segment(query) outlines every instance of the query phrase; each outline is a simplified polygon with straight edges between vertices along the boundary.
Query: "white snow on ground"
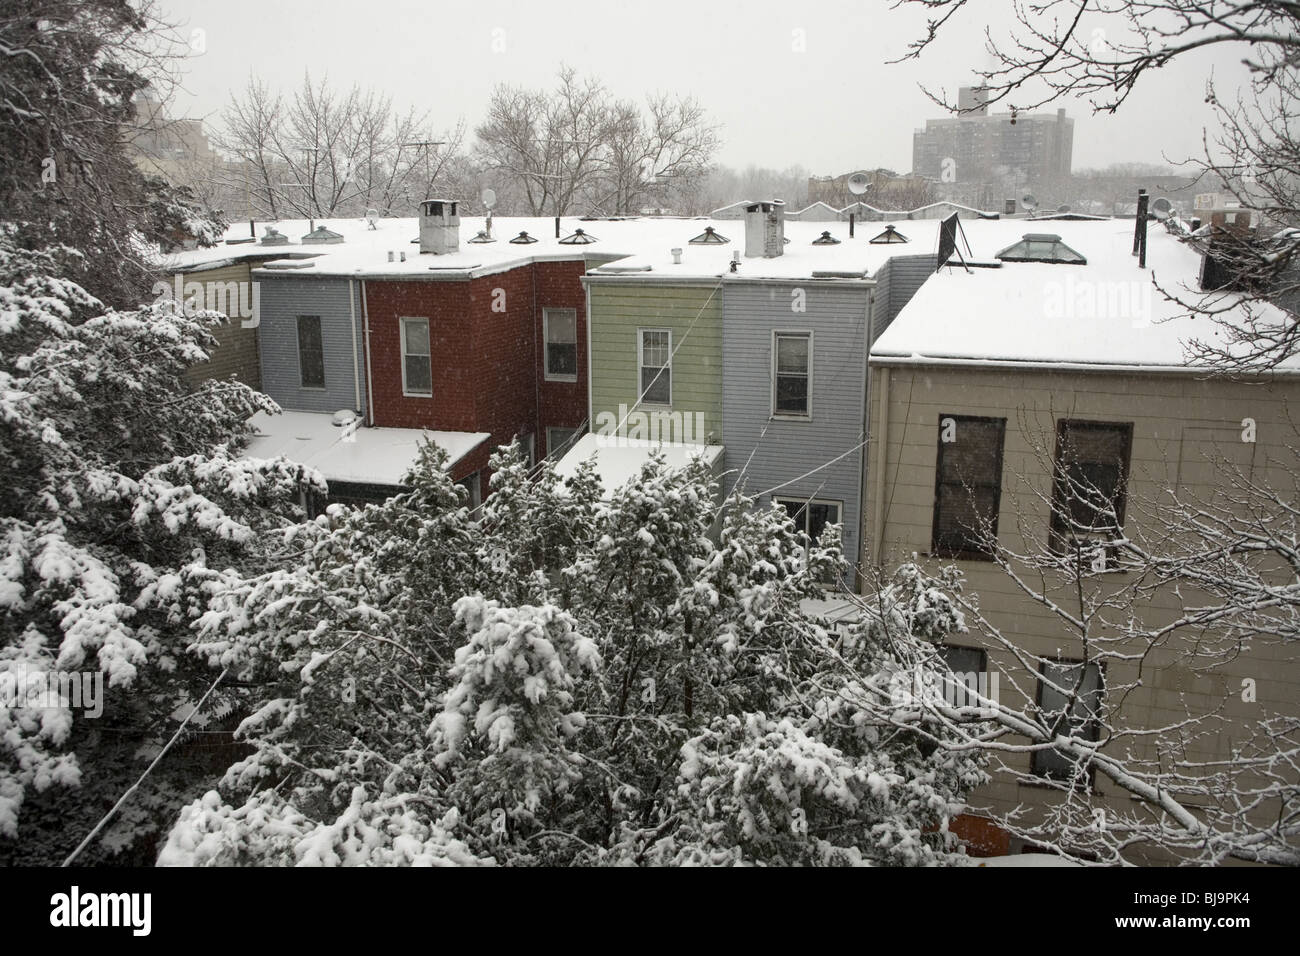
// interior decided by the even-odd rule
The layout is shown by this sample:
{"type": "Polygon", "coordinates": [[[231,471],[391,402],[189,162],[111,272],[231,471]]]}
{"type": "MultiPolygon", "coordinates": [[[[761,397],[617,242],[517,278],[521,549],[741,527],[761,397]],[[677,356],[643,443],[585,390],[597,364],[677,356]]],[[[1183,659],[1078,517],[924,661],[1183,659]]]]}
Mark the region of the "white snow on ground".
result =
{"type": "Polygon", "coordinates": [[[664,443],[635,439],[627,439],[587,434],[581,437],[556,465],[556,474],[564,479],[575,474],[581,462],[594,457],[598,476],[606,493],[622,486],[639,474],[642,465],[654,451],[661,451],[669,468],[685,467],[694,457],[701,457],[715,469],[723,453],[723,446],[675,443],[664,443]]]}
{"type": "MultiPolygon", "coordinates": [[[[1088,260],[1085,265],[1006,261],[1000,268],[973,268],[969,273],[959,266],[949,265],[927,280],[874,345],[871,357],[937,363],[956,361],[1130,367],[1187,367],[1186,341],[1221,341],[1217,327],[1210,319],[1188,317],[1185,309],[1167,299],[1152,284],[1153,276],[1163,289],[1187,301],[1204,296],[1199,290],[1200,255],[1155,222],[1149,223],[1147,269],[1140,269],[1132,252],[1133,220],[1027,222],[1008,220],[961,223],[977,260],[987,261],[1028,233],[1053,233],[1088,260]]],[[[1230,305],[1240,298],[1230,293],[1211,295],[1210,301],[1230,305]]],[[[1271,305],[1253,307],[1283,322],[1285,314],[1271,305]]],[[[1285,365],[1300,372],[1300,357],[1293,357],[1285,365]]]]}
{"type": "Polygon", "coordinates": [[[276,416],[260,412],[251,419],[258,433],[244,454],[251,458],[272,458],[280,455],[320,471],[326,480],[397,486],[415,460],[421,440],[429,440],[446,450],[453,465],[491,436],[487,433],[436,431],[402,428],[356,428],[351,440],[347,440],[346,427],[334,425],[331,414],[287,411],[276,416]]]}

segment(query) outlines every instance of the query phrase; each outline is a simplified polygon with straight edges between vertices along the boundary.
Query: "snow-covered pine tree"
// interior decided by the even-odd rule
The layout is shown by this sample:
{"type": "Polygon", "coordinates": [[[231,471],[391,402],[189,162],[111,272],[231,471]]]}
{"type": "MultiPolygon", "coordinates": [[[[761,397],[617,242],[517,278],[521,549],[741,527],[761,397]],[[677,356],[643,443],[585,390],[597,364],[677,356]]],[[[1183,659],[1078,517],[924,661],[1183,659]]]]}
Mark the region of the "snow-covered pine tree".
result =
{"type": "Polygon", "coordinates": [[[493,496],[476,519],[432,450],[407,478],[411,492],[360,511],[337,510],[310,530],[312,546],[299,565],[229,581],[200,623],[199,645],[244,681],[262,687],[260,705],[238,732],[255,750],[227,774],[220,787],[185,808],[170,834],[159,863],[374,864],[936,863],[957,861],[946,824],[983,772],[975,762],[954,757],[924,729],[884,733],[855,714],[842,688],[868,670],[885,682],[902,667],[897,646],[923,650],[946,630],[963,626],[938,584],[914,577],[882,620],[837,629],[804,610],[842,563],[834,532],[813,546],[781,509],[759,510],[737,495],[719,520],[714,479],[703,464],[672,470],[654,456],[632,483],[605,493],[589,467],[562,482],[546,467],[531,477],[516,446],[494,458],[493,496]]]}
{"type": "MultiPolygon", "coordinates": [[[[65,276],[70,249],[27,253],[0,239],[0,480],[6,489],[0,523],[0,682],[41,681],[53,671],[99,673],[104,685],[103,713],[97,720],[64,706],[44,709],[0,704],[0,861],[58,863],[137,777],[218,673],[187,652],[190,618],[204,606],[205,593],[186,582],[210,583],[229,567],[259,570],[285,559],[294,546],[266,532],[287,527],[301,487],[318,480],[287,461],[253,462],[236,454],[254,410],[276,408],[267,398],[235,382],[187,386],[182,373],[212,344],[211,328],[224,318],[209,312],[187,317],[170,302],[127,313],[109,310],[65,276]]],[[[194,771],[175,759],[162,765],[83,860],[93,862],[135,845],[175,811],[194,771]]],[[[233,702],[228,694],[214,712],[233,702]]]]}

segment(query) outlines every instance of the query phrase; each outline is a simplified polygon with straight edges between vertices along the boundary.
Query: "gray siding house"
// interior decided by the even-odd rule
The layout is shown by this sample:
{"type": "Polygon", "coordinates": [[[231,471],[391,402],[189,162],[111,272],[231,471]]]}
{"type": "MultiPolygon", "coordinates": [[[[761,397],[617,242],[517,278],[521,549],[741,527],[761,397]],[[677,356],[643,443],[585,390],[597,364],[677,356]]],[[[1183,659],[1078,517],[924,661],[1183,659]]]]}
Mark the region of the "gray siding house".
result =
{"type": "Polygon", "coordinates": [[[826,523],[842,523],[846,558],[854,565],[860,560],[859,535],[863,478],[868,315],[873,313],[871,280],[843,279],[726,281],[723,299],[723,420],[726,472],[723,488],[729,492],[740,479],[747,494],[758,495],[760,508],[777,499],[813,535],[826,523]]]}
{"type": "Polygon", "coordinates": [[[360,283],[325,277],[288,275],[264,268],[255,274],[260,283],[260,310],[259,340],[262,389],[285,410],[331,413],[347,408],[364,414],[367,407],[363,318],[360,283]],[[349,286],[353,297],[349,304],[349,286]]]}

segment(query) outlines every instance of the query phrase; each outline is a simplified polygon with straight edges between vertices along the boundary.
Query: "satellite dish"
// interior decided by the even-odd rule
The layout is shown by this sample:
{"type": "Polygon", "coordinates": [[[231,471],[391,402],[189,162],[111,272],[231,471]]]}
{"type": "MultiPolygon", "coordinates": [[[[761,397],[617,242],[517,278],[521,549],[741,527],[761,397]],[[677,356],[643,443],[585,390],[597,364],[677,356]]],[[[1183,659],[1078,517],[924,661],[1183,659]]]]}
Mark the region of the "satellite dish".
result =
{"type": "Polygon", "coordinates": [[[371,208],[366,210],[365,216],[369,229],[373,230],[377,228],[378,213],[377,209],[371,208]]]}
{"type": "Polygon", "coordinates": [[[1021,204],[1024,209],[1031,212],[1037,208],[1037,201],[1035,197],[1032,193],[1026,193],[1021,198],[1021,204]]]}
{"type": "Polygon", "coordinates": [[[870,177],[860,171],[849,176],[847,181],[847,185],[850,192],[855,195],[861,195],[866,193],[871,187],[870,177]]]}
{"type": "Polygon", "coordinates": [[[489,210],[493,209],[497,199],[495,191],[489,187],[484,189],[481,194],[481,198],[484,206],[489,210]]]}
{"type": "Polygon", "coordinates": [[[1071,206],[1068,204],[1063,204],[1057,207],[1057,213],[1061,214],[1065,214],[1071,212],[1071,206]]]}
{"type": "Polygon", "coordinates": [[[1155,199],[1151,204],[1151,211],[1157,219],[1162,220],[1166,219],[1173,213],[1173,207],[1171,201],[1167,198],[1162,196],[1155,199]]]}

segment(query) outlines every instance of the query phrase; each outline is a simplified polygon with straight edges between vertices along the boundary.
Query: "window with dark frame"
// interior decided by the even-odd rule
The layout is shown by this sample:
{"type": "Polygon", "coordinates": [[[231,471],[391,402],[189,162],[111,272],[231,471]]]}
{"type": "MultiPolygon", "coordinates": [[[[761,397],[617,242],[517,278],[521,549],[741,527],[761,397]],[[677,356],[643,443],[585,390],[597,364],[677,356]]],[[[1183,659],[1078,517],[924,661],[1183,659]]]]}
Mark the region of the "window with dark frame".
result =
{"type": "Polygon", "coordinates": [[[297,319],[297,332],[301,387],[320,389],[325,387],[325,380],[321,318],[315,315],[299,315],[297,319]]]}
{"type": "MultiPolygon", "coordinates": [[[[1073,736],[1095,743],[1100,737],[1100,721],[1104,690],[1103,672],[1097,663],[1090,662],[1085,666],[1082,661],[1063,659],[1041,662],[1038,684],[1037,706],[1053,736],[1073,736]]],[[[1055,780],[1068,780],[1073,776],[1077,758],[1054,748],[1033,751],[1032,770],[1035,775],[1055,780]]]]}
{"type": "Polygon", "coordinates": [[[402,318],[401,323],[401,345],[403,361],[403,393],[409,396],[430,397],[432,393],[431,350],[429,320],[425,318],[402,318]]]}
{"type": "Polygon", "coordinates": [[[554,460],[558,460],[575,444],[581,433],[581,429],[556,427],[547,427],[546,432],[546,444],[548,457],[554,460]]]}
{"type": "Polygon", "coordinates": [[[936,480],[931,552],[934,556],[959,559],[991,560],[993,544],[997,539],[1006,419],[943,414],[939,418],[939,437],[936,464],[936,480]]]}
{"type": "Polygon", "coordinates": [[[1126,500],[1125,487],[1129,470],[1133,427],[1131,423],[1111,423],[1063,419],[1058,422],[1051,529],[1051,547],[1057,554],[1069,554],[1080,548],[1091,552],[1097,547],[1097,543],[1117,536],[1123,527],[1126,500]]]}
{"type": "Polygon", "coordinates": [[[774,365],[772,414],[778,416],[808,417],[810,413],[810,393],[812,346],[812,334],[807,332],[799,333],[775,332],[774,337],[774,365]]]}
{"type": "MultiPolygon", "coordinates": [[[[941,684],[944,700],[955,706],[978,706],[980,690],[980,676],[987,672],[987,653],[982,649],[948,645],[938,647],[938,653],[951,672],[951,676],[943,675],[941,684]]],[[[986,677],[984,686],[987,691],[988,682],[986,677]]]]}
{"type": "Polygon", "coordinates": [[[543,318],[545,337],[545,379],[556,381],[577,381],[577,332],[576,309],[544,309],[543,318]]]}
{"type": "Polygon", "coordinates": [[[466,489],[468,496],[467,506],[471,511],[477,509],[482,503],[480,477],[480,472],[476,471],[470,475],[457,481],[456,484],[466,489]]]}
{"type": "Polygon", "coordinates": [[[664,329],[642,329],[639,334],[638,351],[640,390],[640,401],[647,404],[671,405],[671,331],[664,329]]]}

